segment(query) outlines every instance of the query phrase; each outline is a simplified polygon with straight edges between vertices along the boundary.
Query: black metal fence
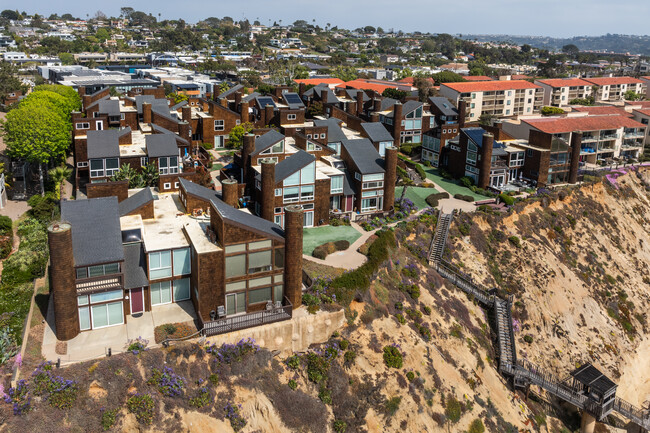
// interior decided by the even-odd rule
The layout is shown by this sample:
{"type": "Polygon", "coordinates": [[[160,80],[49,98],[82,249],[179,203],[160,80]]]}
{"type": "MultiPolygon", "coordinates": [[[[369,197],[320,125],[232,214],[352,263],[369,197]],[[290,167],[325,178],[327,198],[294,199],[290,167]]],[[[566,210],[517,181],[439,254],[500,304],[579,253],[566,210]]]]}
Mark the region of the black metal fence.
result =
{"type": "Polygon", "coordinates": [[[292,315],[292,305],[285,296],[284,301],[285,305],[277,307],[276,306],[260,311],[242,315],[209,321],[203,323],[203,334],[207,337],[263,325],[291,319],[292,315]]]}

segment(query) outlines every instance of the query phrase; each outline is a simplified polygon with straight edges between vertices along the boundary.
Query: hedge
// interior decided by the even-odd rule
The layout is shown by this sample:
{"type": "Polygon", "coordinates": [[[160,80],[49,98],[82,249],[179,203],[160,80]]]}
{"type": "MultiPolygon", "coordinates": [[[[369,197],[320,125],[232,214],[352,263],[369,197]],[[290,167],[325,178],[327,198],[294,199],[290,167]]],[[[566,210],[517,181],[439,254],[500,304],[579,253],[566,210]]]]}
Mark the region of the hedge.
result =
{"type": "Polygon", "coordinates": [[[454,198],[468,202],[474,202],[474,198],[471,196],[460,194],[456,194],[455,193],[454,198]]]}
{"type": "Polygon", "coordinates": [[[437,207],[439,203],[439,200],[449,198],[449,193],[443,192],[439,192],[441,193],[432,194],[428,196],[425,200],[429,206],[433,207],[437,207]]]}
{"type": "Polygon", "coordinates": [[[370,285],[371,278],[377,271],[380,265],[390,257],[390,250],[396,248],[396,241],[395,236],[392,230],[382,230],[376,233],[377,239],[369,246],[367,256],[368,260],[363,265],[356,269],[341,275],[332,281],[330,287],[334,289],[337,299],[344,306],[349,305],[356,290],[367,290],[370,285]]]}
{"type": "Polygon", "coordinates": [[[426,178],[426,173],[420,164],[416,164],[415,167],[415,169],[418,174],[421,178],[423,180],[427,179],[426,178]]]}
{"type": "Polygon", "coordinates": [[[337,251],[342,251],[348,249],[350,245],[350,242],[346,240],[340,240],[333,242],[328,242],[316,247],[313,251],[311,256],[324,260],[326,259],[327,255],[331,254],[337,251]]]}
{"type": "Polygon", "coordinates": [[[9,217],[5,216],[0,216],[0,259],[5,259],[11,252],[13,245],[13,234],[12,221],[9,217]]]}
{"type": "Polygon", "coordinates": [[[502,193],[498,196],[501,201],[507,205],[510,206],[514,204],[515,200],[514,198],[504,193],[502,193]]]}

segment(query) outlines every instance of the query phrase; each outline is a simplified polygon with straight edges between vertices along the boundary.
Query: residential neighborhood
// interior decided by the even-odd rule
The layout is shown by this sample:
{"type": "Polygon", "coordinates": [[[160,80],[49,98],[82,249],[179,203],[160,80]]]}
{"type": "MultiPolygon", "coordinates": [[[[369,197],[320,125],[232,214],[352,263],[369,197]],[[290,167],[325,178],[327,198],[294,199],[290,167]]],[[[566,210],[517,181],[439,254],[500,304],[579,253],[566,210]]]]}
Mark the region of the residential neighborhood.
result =
{"type": "Polygon", "coordinates": [[[566,432],[647,431],[650,427],[650,387],[640,386],[647,313],[647,250],[650,177],[650,52],[592,51],[574,45],[516,44],[512,39],[385,28],[366,25],[351,29],[314,19],[205,17],[192,22],[124,7],[117,14],[43,15],[8,9],[0,12],[0,325],[0,429],[44,431],[304,431],[344,433],[361,431],[566,432]]]}

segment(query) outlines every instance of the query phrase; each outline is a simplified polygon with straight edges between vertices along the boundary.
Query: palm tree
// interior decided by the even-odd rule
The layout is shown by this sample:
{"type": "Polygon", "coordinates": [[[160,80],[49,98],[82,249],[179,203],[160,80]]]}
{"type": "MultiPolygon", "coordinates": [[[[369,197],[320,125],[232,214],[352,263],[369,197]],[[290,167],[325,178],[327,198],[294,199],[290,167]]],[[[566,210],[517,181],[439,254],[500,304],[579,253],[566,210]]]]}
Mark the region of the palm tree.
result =
{"type": "Polygon", "coordinates": [[[64,181],[68,179],[71,176],[72,172],[71,168],[70,168],[65,165],[61,165],[49,171],[48,173],[51,179],[55,182],[57,195],[57,198],[60,199],[63,193],[63,189],[64,181]]]}

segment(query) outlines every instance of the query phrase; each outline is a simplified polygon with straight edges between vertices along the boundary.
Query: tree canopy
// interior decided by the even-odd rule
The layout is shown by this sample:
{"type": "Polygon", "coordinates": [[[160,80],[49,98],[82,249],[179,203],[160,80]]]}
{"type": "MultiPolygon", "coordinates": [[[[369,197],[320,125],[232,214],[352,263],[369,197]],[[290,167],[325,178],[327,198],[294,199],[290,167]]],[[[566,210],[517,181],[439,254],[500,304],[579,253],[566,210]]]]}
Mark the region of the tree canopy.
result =
{"type": "Polygon", "coordinates": [[[9,156],[40,164],[44,164],[50,161],[64,158],[70,141],[69,128],[69,123],[56,112],[44,105],[25,106],[21,103],[19,107],[9,112],[3,125],[4,138],[9,156]]]}

